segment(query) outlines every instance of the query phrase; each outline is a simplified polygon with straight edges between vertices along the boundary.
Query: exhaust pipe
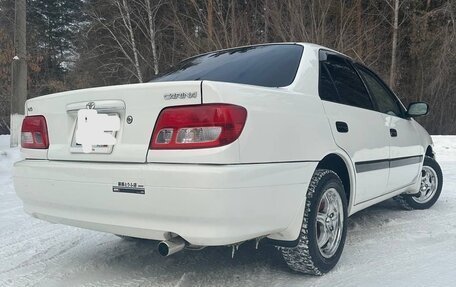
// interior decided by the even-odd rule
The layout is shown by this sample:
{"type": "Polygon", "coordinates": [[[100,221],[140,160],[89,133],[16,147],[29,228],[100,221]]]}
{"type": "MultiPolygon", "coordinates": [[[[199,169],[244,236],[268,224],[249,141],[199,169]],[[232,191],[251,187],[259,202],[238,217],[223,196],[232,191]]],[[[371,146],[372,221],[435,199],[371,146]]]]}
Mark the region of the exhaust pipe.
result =
{"type": "Polygon", "coordinates": [[[174,237],[168,240],[162,241],[158,244],[158,250],[159,254],[165,257],[173,254],[178,252],[182,250],[186,247],[187,244],[185,240],[180,237],[174,237]]]}

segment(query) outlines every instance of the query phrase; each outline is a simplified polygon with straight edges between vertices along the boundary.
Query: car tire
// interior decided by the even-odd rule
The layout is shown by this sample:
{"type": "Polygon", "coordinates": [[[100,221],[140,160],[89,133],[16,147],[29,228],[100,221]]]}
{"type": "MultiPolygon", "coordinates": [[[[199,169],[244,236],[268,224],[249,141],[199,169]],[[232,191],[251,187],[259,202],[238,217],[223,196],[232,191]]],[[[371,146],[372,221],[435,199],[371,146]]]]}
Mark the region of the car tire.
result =
{"type": "Polygon", "coordinates": [[[439,197],[441,193],[443,185],[443,178],[442,171],[439,165],[436,160],[430,157],[426,156],[424,160],[423,166],[421,174],[421,180],[420,189],[417,194],[402,194],[393,198],[405,209],[410,210],[418,209],[421,210],[430,208],[435,204],[439,197]]]}
{"type": "Polygon", "coordinates": [[[312,178],[307,192],[307,196],[302,225],[297,246],[293,247],[279,247],[286,263],[292,270],[303,273],[313,275],[322,275],[328,272],[336,265],[339,260],[343,250],[345,242],[347,229],[347,201],[346,196],[342,182],[338,175],[332,170],[321,169],[317,169],[312,178]]]}

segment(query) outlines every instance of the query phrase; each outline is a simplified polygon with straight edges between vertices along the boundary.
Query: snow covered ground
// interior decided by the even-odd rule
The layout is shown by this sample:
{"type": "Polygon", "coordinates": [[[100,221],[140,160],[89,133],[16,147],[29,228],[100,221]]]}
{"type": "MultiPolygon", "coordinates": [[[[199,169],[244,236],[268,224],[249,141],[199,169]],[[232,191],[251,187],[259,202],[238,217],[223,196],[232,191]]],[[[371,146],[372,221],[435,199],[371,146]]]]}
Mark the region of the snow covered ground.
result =
{"type": "Polygon", "coordinates": [[[256,251],[251,243],[241,247],[233,260],[229,248],[207,248],[201,251],[185,251],[164,259],[156,253],[156,242],[144,241],[126,241],[112,235],[65,226],[52,224],[32,218],[23,212],[21,202],[15,194],[11,177],[11,164],[19,158],[18,150],[7,148],[8,140],[7,136],[0,136],[0,286],[172,286],[455,286],[456,278],[456,136],[434,136],[437,154],[444,172],[444,188],[441,198],[432,209],[424,211],[403,211],[392,201],[385,202],[358,213],[350,218],[347,243],[341,260],[335,270],[322,277],[310,277],[290,272],[274,247],[265,246],[256,251]]]}

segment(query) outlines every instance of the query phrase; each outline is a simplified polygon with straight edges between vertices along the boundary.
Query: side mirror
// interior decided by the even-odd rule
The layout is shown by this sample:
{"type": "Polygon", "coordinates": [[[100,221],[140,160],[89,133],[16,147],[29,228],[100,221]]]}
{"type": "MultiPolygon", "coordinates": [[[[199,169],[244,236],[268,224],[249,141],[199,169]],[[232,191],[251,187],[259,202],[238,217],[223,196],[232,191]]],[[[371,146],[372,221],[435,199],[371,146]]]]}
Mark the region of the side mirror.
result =
{"type": "Polygon", "coordinates": [[[421,102],[415,102],[410,104],[407,110],[407,117],[417,117],[427,115],[429,111],[429,107],[427,103],[421,102]]]}

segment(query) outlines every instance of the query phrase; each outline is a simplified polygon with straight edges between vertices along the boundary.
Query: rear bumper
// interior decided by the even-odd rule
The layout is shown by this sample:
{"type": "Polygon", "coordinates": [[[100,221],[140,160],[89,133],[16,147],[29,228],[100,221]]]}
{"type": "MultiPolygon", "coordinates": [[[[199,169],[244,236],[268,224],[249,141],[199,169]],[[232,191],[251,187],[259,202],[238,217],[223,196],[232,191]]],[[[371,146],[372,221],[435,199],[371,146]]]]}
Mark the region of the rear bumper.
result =
{"type": "Polygon", "coordinates": [[[36,160],[25,160],[15,164],[14,173],[14,181],[16,192],[23,201],[25,211],[35,217],[52,222],[129,236],[160,240],[170,237],[171,233],[178,234],[191,244],[205,246],[230,244],[258,237],[272,235],[274,239],[294,240],[300,231],[293,222],[302,217],[302,209],[308,184],[317,164],[313,162],[237,165],[147,164],[94,163],[36,160]],[[117,186],[119,182],[131,182],[144,185],[145,194],[136,194],[113,192],[113,186],[117,186]]]}

